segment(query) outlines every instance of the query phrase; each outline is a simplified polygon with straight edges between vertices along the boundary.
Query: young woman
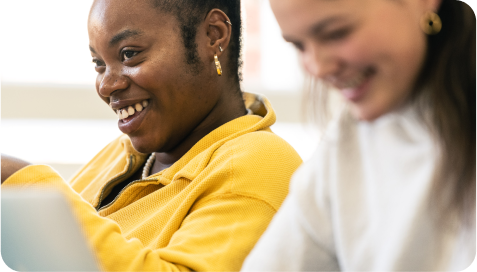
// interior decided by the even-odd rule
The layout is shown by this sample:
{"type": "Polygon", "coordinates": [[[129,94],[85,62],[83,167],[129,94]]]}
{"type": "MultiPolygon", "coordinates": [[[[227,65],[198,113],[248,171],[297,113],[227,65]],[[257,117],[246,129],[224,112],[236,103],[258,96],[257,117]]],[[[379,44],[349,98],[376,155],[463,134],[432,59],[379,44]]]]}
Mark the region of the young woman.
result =
{"type": "Polygon", "coordinates": [[[290,194],[266,231],[244,264],[243,271],[320,271],[337,270],[360,271],[394,271],[463,270],[471,264],[475,256],[475,128],[476,75],[475,64],[475,15],[467,4],[454,0],[271,0],[271,5],[282,31],[284,38],[296,46],[307,71],[322,84],[336,89],[346,101],[347,107],[341,114],[339,120],[331,124],[313,159],[299,170],[292,181],[290,194]]]}
{"type": "Polygon", "coordinates": [[[102,269],[120,271],[171,271],[184,270],[207,271],[237,271],[287,195],[289,179],[302,161],[290,145],[272,133],[269,128],[275,121],[275,114],[266,99],[250,94],[242,94],[239,83],[240,73],[240,1],[179,1],[124,0],[116,1],[98,0],[93,3],[88,22],[90,49],[98,73],[96,87],[99,96],[119,117],[118,126],[125,135],[109,144],[73,178],[68,186],[57,173],[47,166],[33,166],[8,157],[2,157],[2,187],[19,187],[56,186],[67,196],[102,269]]]}

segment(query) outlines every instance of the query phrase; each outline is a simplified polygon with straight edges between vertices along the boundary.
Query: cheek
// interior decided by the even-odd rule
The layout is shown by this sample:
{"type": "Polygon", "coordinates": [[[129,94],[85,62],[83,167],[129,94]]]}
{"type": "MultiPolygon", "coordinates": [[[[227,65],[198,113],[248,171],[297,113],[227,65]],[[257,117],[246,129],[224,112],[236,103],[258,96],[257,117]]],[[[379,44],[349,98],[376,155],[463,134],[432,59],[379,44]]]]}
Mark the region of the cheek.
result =
{"type": "Polygon", "coordinates": [[[371,23],[375,38],[371,37],[372,32],[368,35],[370,50],[374,51],[374,58],[387,78],[389,84],[408,89],[412,87],[413,82],[421,67],[424,58],[426,47],[426,37],[420,29],[417,19],[412,16],[407,10],[397,8],[393,6],[389,7],[383,4],[383,8],[379,10],[371,23]]]}
{"type": "Polygon", "coordinates": [[[426,46],[424,37],[411,33],[407,33],[407,35],[400,35],[401,39],[380,40],[381,50],[376,57],[381,73],[386,80],[389,87],[394,89],[398,93],[404,95],[412,89],[416,78],[418,75],[424,61],[426,46]]]}
{"type": "Polygon", "coordinates": [[[344,64],[345,69],[352,70],[347,72],[355,72],[356,69],[360,70],[371,65],[375,65],[379,54],[380,47],[376,45],[376,36],[374,32],[367,29],[359,29],[344,40],[327,46],[327,49],[334,58],[344,64]]]}
{"type": "Polygon", "coordinates": [[[188,99],[183,99],[183,96],[191,95],[187,93],[187,90],[195,90],[194,87],[188,85],[187,75],[182,70],[184,66],[179,66],[175,63],[167,60],[175,58],[169,58],[161,61],[158,60],[146,62],[138,66],[126,68],[125,73],[130,79],[132,84],[137,86],[140,89],[149,93],[154,101],[158,106],[158,110],[163,112],[174,113],[184,107],[180,106],[188,99]]]}
{"type": "Polygon", "coordinates": [[[103,75],[99,74],[98,74],[96,78],[95,85],[96,91],[98,95],[105,103],[109,104],[109,100],[108,98],[101,95],[99,91],[100,89],[101,82],[103,78],[103,75]]]}
{"type": "Polygon", "coordinates": [[[128,75],[131,80],[137,85],[147,90],[152,90],[175,81],[179,81],[181,74],[177,69],[181,68],[177,66],[176,61],[177,57],[163,52],[155,52],[153,57],[149,56],[144,62],[136,66],[124,68],[124,73],[128,75]]]}
{"type": "Polygon", "coordinates": [[[337,54],[339,54],[342,60],[346,63],[352,68],[356,68],[360,69],[372,64],[374,61],[374,55],[376,51],[371,48],[368,42],[365,42],[365,39],[361,39],[357,38],[348,42],[337,48],[337,54]]]}
{"type": "MultiPolygon", "coordinates": [[[[125,72],[130,79],[132,84],[135,85],[141,89],[147,91],[155,97],[163,95],[169,88],[170,79],[167,72],[163,67],[167,67],[167,65],[154,65],[155,61],[150,63],[145,63],[141,65],[133,67],[128,68],[125,72]]],[[[162,102],[168,97],[161,97],[161,99],[157,99],[156,103],[157,102],[162,102]]]]}
{"type": "Polygon", "coordinates": [[[305,52],[300,52],[299,55],[299,59],[301,64],[304,68],[308,74],[312,75],[316,75],[317,73],[317,66],[316,61],[312,55],[312,54],[305,52]]]}
{"type": "Polygon", "coordinates": [[[135,84],[147,90],[148,89],[152,87],[156,78],[158,79],[161,78],[161,69],[157,70],[152,67],[148,65],[142,65],[138,66],[127,68],[125,72],[132,81],[135,84]]]}

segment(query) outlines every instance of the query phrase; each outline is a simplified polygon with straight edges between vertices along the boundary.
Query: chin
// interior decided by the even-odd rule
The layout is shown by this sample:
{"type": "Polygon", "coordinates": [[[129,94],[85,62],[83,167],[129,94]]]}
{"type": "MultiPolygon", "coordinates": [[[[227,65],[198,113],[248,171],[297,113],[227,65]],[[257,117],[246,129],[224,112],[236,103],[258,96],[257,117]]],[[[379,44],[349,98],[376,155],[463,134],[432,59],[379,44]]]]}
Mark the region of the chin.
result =
{"type": "Polygon", "coordinates": [[[384,113],[377,109],[370,108],[368,107],[361,107],[356,105],[352,105],[351,108],[351,112],[354,117],[361,121],[364,121],[371,122],[377,119],[384,114],[384,113]]]}
{"type": "Polygon", "coordinates": [[[153,152],[156,152],[157,148],[156,150],[148,141],[144,141],[143,139],[138,139],[135,137],[131,137],[130,135],[130,138],[132,145],[136,151],[137,151],[144,154],[149,154],[153,152]]]}

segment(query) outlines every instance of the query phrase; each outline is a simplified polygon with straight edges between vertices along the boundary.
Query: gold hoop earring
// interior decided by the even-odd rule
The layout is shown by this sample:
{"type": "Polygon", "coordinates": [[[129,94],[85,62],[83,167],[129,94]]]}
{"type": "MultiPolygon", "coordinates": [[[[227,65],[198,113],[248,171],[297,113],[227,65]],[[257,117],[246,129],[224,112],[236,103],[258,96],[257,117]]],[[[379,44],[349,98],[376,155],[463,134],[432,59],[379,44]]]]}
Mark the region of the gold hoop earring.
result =
{"type": "Polygon", "coordinates": [[[222,70],[220,62],[218,59],[217,54],[214,54],[215,63],[217,70],[217,74],[220,76],[222,76],[222,70]]]}
{"type": "Polygon", "coordinates": [[[441,31],[442,27],[442,22],[439,16],[439,15],[434,12],[430,11],[427,11],[421,18],[420,24],[422,31],[428,35],[435,35],[439,33],[441,31]]]}

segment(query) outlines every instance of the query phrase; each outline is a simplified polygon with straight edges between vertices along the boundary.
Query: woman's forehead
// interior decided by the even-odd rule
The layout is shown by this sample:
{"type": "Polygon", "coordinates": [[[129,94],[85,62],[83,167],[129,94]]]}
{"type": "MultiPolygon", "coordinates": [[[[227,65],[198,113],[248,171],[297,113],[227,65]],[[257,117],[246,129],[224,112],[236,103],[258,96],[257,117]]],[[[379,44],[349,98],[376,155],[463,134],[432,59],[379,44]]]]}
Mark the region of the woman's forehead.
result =
{"type": "Polygon", "coordinates": [[[130,28],[142,26],[142,27],[162,25],[166,22],[165,17],[170,17],[165,14],[163,14],[153,7],[148,0],[117,0],[113,1],[107,0],[97,0],[93,2],[88,21],[88,28],[91,29],[105,28],[110,31],[116,29],[123,29],[126,25],[130,28]]]}
{"type": "Polygon", "coordinates": [[[363,9],[367,0],[270,0],[271,6],[277,20],[282,30],[283,34],[299,34],[296,32],[308,32],[312,25],[317,24],[318,22],[327,20],[331,18],[340,17],[353,17],[363,9]]]}
{"type": "Polygon", "coordinates": [[[181,36],[175,32],[179,31],[177,19],[173,15],[160,12],[150,5],[149,1],[125,0],[117,0],[113,1],[103,0],[96,0],[92,6],[88,22],[88,30],[90,51],[99,56],[105,57],[108,52],[116,52],[118,46],[123,46],[124,44],[147,45],[151,45],[168,41],[176,41],[181,36]]]}
{"type": "Polygon", "coordinates": [[[174,26],[176,19],[171,15],[160,12],[153,8],[149,1],[145,0],[118,0],[114,1],[102,0],[96,0],[91,9],[88,21],[88,28],[90,39],[108,39],[108,43],[113,43],[117,40],[121,40],[132,36],[149,35],[154,35],[160,32],[170,32],[174,26]]]}

